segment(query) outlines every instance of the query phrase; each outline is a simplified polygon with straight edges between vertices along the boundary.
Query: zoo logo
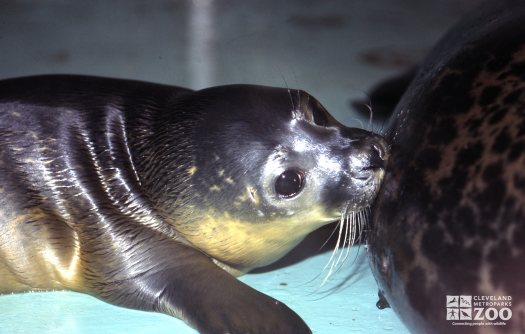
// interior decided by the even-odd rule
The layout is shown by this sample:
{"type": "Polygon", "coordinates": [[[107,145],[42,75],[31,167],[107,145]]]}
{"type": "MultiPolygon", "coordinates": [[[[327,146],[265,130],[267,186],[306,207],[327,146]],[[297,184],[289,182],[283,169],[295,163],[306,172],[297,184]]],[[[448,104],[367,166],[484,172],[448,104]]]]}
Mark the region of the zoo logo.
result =
{"type": "MultiPolygon", "coordinates": [[[[478,296],[462,295],[446,295],[446,320],[479,321],[492,321],[499,320],[508,321],[512,316],[512,311],[508,306],[512,304],[508,302],[499,302],[503,297],[489,296],[478,296]],[[500,306],[499,308],[485,306],[500,306]]],[[[507,298],[511,301],[511,296],[507,298]]],[[[508,300],[506,297],[504,300],[508,300]]]]}

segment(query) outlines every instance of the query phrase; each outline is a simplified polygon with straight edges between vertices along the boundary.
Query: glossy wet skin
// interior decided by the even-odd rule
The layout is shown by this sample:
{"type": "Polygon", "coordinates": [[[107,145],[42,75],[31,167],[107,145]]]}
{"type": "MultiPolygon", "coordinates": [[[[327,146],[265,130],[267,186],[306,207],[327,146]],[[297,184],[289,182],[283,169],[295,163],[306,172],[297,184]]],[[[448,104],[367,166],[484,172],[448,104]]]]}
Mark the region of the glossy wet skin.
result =
{"type": "Polygon", "coordinates": [[[347,206],[356,211],[365,208],[371,202],[379,186],[387,154],[385,144],[379,137],[362,130],[346,128],[333,119],[313,97],[302,91],[260,87],[254,92],[253,87],[236,85],[202,91],[215,109],[205,111],[209,121],[194,129],[199,139],[195,164],[188,169],[191,186],[198,195],[191,199],[185,209],[191,208],[193,216],[198,219],[192,224],[174,222],[178,230],[187,235],[199,228],[198,238],[188,237],[193,244],[218,260],[242,272],[270,263],[278,259],[316,228],[339,219],[347,206]],[[281,194],[277,189],[278,178],[297,178],[296,188],[281,181],[281,194]],[[247,99],[239,102],[229,96],[240,94],[247,99]],[[232,114],[214,111],[229,109],[241,110],[232,114]],[[277,109],[276,105],[285,107],[277,109]]]}
{"type": "Polygon", "coordinates": [[[437,45],[399,103],[391,121],[391,131],[388,139],[392,144],[392,153],[388,169],[371,218],[372,231],[369,240],[372,267],[380,288],[391,306],[413,333],[483,332],[500,333],[520,333],[525,331],[525,286],[524,282],[525,230],[525,91],[524,77],[525,51],[524,2],[502,1],[486,5],[457,26],[437,45]],[[446,318],[446,295],[511,296],[513,317],[504,326],[453,326],[446,318]]]}
{"type": "Polygon", "coordinates": [[[291,310],[279,302],[248,287],[226,272],[238,274],[276,260],[292,248],[310,231],[339,218],[345,209],[358,210],[368,205],[377,190],[387,156],[385,144],[381,138],[361,130],[345,128],[333,120],[314,98],[301,91],[242,85],[217,87],[195,92],[181,88],[129,81],[75,76],[44,76],[0,81],[0,208],[0,292],[19,292],[33,290],[68,289],[87,293],[121,306],[166,313],[183,319],[203,333],[309,333],[306,324],[291,310]]]}

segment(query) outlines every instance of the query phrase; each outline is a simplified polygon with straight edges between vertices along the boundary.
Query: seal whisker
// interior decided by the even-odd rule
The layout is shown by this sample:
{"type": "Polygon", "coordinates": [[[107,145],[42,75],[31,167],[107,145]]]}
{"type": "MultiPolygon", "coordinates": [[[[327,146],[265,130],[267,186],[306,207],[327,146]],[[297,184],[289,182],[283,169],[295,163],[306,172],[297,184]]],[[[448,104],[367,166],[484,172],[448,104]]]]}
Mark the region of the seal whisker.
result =
{"type": "Polygon", "coordinates": [[[368,207],[361,211],[357,220],[357,230],[354,236],[353,244],[354,244],[360,240],[361,238],[363,226],[363,223],[368,221],[368,207]]]}
{"type": "Polygon", "coordinates": [[[354,212],[350,212],[348,216],[345,219],[345,234],[343,242],[343,246],[340,252],[340,254],[334,266],[336,268],[335,273],[339,271],[343,266],[343,265],[346,261],[346,259],[348,256],[351,244],[350,243],[350,236],[352,233],[352,228],[351,224],[353,224],[354,212]]]}
{"type": "Polygon", "coordinates": [[[296,95],[297,95],[299,110],[301,106],[301,98],[300,91],[296,89],[296,95]]]}
{"type": "Polygon", "coordinates": [[[340,254],[335,264],[336,270],[337,272],[342,266],[342,265],[345,261],[347,254],[346,256],[344,248],[349,249],[349,240],[350,242],[349,236],[352,234],[351,227],[352,222],[350,218],[354,217],[353,216],[353,212],[350,212],[345,218],[345,232],[344,236],[343,245],[341,249],[340,254]],[[344,253],[345,255],[343,256],[344,253]]]}
{"type": "Polygon", "coordinates": [[[339,230],[336,244],[329,259],[327,263],[324,267],[321,272],[325,272],[325,271],[329,266],[330,268],[327,274],[320,285],[322,286],[326,283],[328,279],[332,274],[334,265],[333,264],[334,259],[336,254],[340,247],[341,238],[343,231],[343,226],[345,223],[346,212],[347,212],[349,205],[349,203],[347,203],[344,210],[343,211],[340,220],[339,219],[338,226],[339,230]]]}
{"type": "MultiPolygon", "coordinates": [[[[348,237],[348,228],[349,224],[348,220],[348,216],[344,216],[344,224],[343,243],[341,247],[338,250],[339,255],[338,255],[336,260],[331,264],[331,266],[329,274],[331,275],[339,270],[340,266],[339,263],[340,263],[344,253],[344,249],[347,245],[348,237]],[[335,267],[335,272],[334,270],[335,267]]],[[[325,278],[328,279],[328,277],[325,278]]]]}
{"type": "Polygon", "coordinates": [[[355,238],[353,244],[357,243],[358,245],[356,255],[354,262],[357,260],[361,246],[361,243],[363,234],[363,230],[364,224],[368,223],[368,219],[369,207],[364,208],[360,213],[360,218],[357,219],[357,228],[358,230],[355,236],[355,238]]]}
{"type": "Polygon", "coordinates": [[[373,114],[372,101],[370,100],[368,104],[365,104],[365,105],[369,112],[369,120],[367,129],[369,132],[372,128],[373,122],[373,114]]]}
{"type": "Polygon", "coordinates": [[[292,108],[292,111],[295,111],[296,109],[291,92],[291,90],[284,76],[280,70],[279,69],[282,78],[283,80],[289,96],[292,108]]]}
{"type": "Polygon", "coordinates": [[[338,224],[339,230],[338,239],[331,256],[328,262],[322,270],[323,273],[329,266],[328,272],[322,281],[321,286],[324,286],[331,276],[342,268],[350,254],[351,248],[361,236],[362,222],[365,218],[363,210],[357,211],[349,211],[349,204],[343,212],[340,220],[338,224]],[[341,238],[344,233],[343,243],[341,247],[341,238]],[[336,257],[336,252],[340,252],[338,256],[336,257]],[[346,251],[342,249],[346,247],[346,251]],[[359,227],[359,233],[357,230],[359,227]]]}
{"type": "MultiPolygon", "coordinates": [[[[334,253],[336,252],[339,247],[338,245],[341,235],[342,222],[344,217],[345,217],[344,213],[344,209],[340,219],[335,225],[335,226],[330,234],[326,239],[324,242],[318,249],[319,250],[323,249],[328,243],[332,238],[336,232],[336,231],[340,231],[338,233],[338,240],[330,258],[319,274],[318,274],[307,283],[310,283],[316,280],[320,275],[322,273],[326,270],[327,267],[331,265],[332,260],[335,255],[334,253]]],[[[348,206],[348,204],[345,205],[348,206]]]]}
{"type": "Polygon", "coordinates": [[[289,88],[287,88],[287,90],[290,100],[292,107],[292,111],[295,111],[296,109],[293,99],[291,92],[291,89],[289,88]]]}
{"type": "MultiPolygon", "coordinates": [[[[337,273],[344,265],[350,255],[351,247],[357,243],[360,243],[364,224],[368,221],[368,216],[370,208],[368,207],[358,211],[348,211],[348,207],[344,212],[342,217],[338,225],[339,229],[338,241],[327,264],[322,271],[323,272],[329,267],[328,273],[323,280],[321,287],[325,284],[333,274],[337,273]],[[343,245],[341,246],[340,240],[344,233],[343,245]],[[336,259],[335,257],[335,252],[340,252],[336,259]],[[343,248],[347,248],[344,251],[343,248]]],[[[359,253],[356,253],[356,260],[359,253]]]]}
{"type": "Polygon", "coordinates": [[[324,248],[334,235],[338,229],[339,227],[339,223],[337,223],[328,237],[324,242],[319,248],[318,250],[322,250],[320,249],[324,248]]]}
{"type": "Polygon", "coordinates": [[[358,216],[359,218],[360,211],[356,212],[350,212],[347,218],[347,227],[348,233],[345,237],[346,250],[342,251],[341,256],[344,252],[344,256],[341,262],[338,266],[336,272],[340,270],[346,262],[351,250],[351,247],[355,244],[356,228],[356,220],[359,221],[358,216]]]}

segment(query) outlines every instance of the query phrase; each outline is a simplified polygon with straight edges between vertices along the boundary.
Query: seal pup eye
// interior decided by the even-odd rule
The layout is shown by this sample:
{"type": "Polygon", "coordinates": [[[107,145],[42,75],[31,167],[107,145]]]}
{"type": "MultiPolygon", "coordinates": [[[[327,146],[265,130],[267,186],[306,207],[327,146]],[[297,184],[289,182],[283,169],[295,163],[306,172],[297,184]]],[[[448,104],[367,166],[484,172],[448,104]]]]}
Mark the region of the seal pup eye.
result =
{"type": "Polygon", "coordinates": [[[295,196],[301,191],[304,186],[305,181],[305,177],[304,172],[294,169],[289,169],[280,174],[277,178],[275,182],[275,190],[278,195],[285,198],[290,198],[295,196]]]}

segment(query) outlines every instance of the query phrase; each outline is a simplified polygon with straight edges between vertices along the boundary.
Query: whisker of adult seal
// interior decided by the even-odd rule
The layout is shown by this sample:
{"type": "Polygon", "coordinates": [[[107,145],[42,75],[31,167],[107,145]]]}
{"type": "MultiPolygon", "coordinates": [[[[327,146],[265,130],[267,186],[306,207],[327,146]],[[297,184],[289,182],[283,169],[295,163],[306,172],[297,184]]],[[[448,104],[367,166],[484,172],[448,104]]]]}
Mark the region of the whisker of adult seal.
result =
{"type": "Polygon", "coordinates": [[[525,333],[525,194],[525,1],[502,0],[488,2],[466,17],[441,40],[429,55],[398,104],[391,119],[388,139],[392,145],[388,169],[376,201],[370,223],[373,230],[369,235],[369,252],[375,277],[388,302],[413,333],[525,333]]]}
{"type": "Polygon", "coordinates": [[[0,278],[0,293],[68,289],[87,293],[110,303],[132,308],[166,313],[180,318],[203,333],[310,333],[309,328],[299,316],[283,304],[239,282],[234,276],[279,259],[314,229],[339,219],[344,210],[357,211],[369,205],[378,190],[388,154],[383,138],[363,130],[348,128],[340,124],[312,97],[303,91],[248,85],[222,86],[196,91],[175,87],[134,81],[80,76],[55,75],[0,80],[0,278]]]}

